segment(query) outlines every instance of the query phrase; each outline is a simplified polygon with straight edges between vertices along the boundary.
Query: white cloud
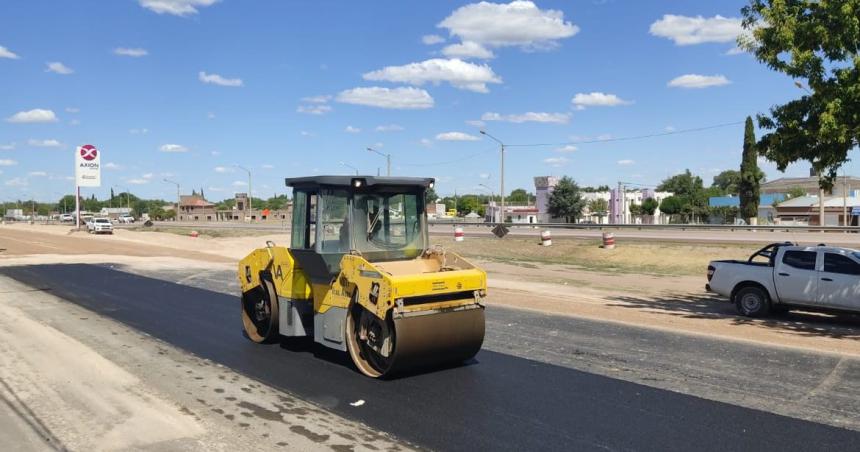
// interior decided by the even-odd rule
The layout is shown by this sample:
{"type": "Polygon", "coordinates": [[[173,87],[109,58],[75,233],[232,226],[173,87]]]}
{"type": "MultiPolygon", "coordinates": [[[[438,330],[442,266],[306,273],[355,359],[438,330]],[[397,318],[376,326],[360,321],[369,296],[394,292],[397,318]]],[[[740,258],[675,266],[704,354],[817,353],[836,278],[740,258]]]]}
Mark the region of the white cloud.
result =
{"type": "Polygon", "coordinates": [[[490,59],[494,58],[495,56],[493,52],[480,44],[471,41],[467,41],[462,43],[454,44],[449,45],[442,49],[442,54],[450,58],[467,58],[490,59]]]}
{"type": "Polygon", "coordinates": [[[230,167],[218,166],[213,169],[217,173],[232,173],[236,171],[230,167]]]}
{"type": "Polygon", "coordinates": [[[567,157],[562,156],[558,157],[552,157],[544,159],[543,162],[554,167],[560,167],[566,165],[570,161],[567,157]]]}
{"type": "Polygon", "coordinates": [[[6,151],[15,149],[16,143],[12,142],[11,143],[5,144],[0,145],[0,150],[6,150],[6,151]]]}
{"type": "Polygon", "coordinates": [[[249,185],[246,183],[248,182],[236,180],[238,181],[234,181],[231,185],[235,187],[241,187],[249,185]]]}
{"type": "Polygon", "coordinates": [[[210,186],[206,189],[212,192],[222,192],[227,191],[223,188],[210,186]]]}
{"type": "Polygon", "coordinates": [[[210,155],[214,156],[218,156],[221,155],[221,152],[214,150],[212,151],[210,151],[210,155]]]}
{"type": "Polygon", "coordinates": [[[471,125],[477,127],[483,127],[487,124],[484,121],[480,120],[465,120],[466,124],[471,125]]]}
{"type": "Polygon", "coordinates": [[[15,59],[19,59],[20,57],[16,54],[9,50],[5,47],[4,46],[0,46],[0,58],[15,59]]]}
{"type": "Polygon", "coordinates": [[[379,70],[366,73],[362,77],[367,80],[403,83],[420,86],[429,83],[436,85],[446,82],[457,88],[483,93],[489,92],[486,83],[502,83],[501,78],[497,76],[489,66],[471,63],[458,59],[444,59],[436,58],[400,66],[389,66],[379,70]]]}
{"type": "Polygon", "coordinates": [[[563,113],[531,112],[527,112],[522,114],[516,114],[502,115],[498,113],[488,112],[482,115],[481,119],[484,121],[502,121],[514,123],[534,122],[564,124],[568,122],[570,118],[569,114],[563,113]]]}
{"type": "Polygon", "coordinates": [[[577,151],[578,149],[576,146],[572,145],[566,145],[555,149],[556,152],[565,153],[571,153],[577,151]]]}
{"type": "Polygon", "coordinates": [[[185,146],[177,144],[165,144],[160,147],[160,151],[170,153],[182,153],[187,152],[190,150],[185,146]]]}
{"type": "Polygon", "coordinates": [[[673,132],[677,129],[675,127],[671,125],[667,125],[664,129],[665,132],[673,132]]]}
{"type": "Polygon", "coordinates": [[[344,130],[345,132],[350,133],[357,133],[361,132],[361,129],[359,128],[354,127],[350,125],[348,125],[344,130]]]}
{"type": "Polygon", "coordinates": [[[28,180],[24,178],[19,177],[15,177],[15,178],[7,180],[4,184],[7,186],[17,187],[21,187],[29,185],[28,184],[28,180]]]}
{"type": "Polygon", "coordinates": [[[274,169],[275,167],[274,165],[270,164],[262,164],[260,167],[263,169],[274,169]]]}
{"type": "Polygon", "coordinates": [[[301,99],[303,102],[310,103],[325,103],[329,102],[332,98],[332,96],[330,95],[317,95],[319,96],[315,96],[305,97],[301,99]]]}
{"type": "Polygon", "coordinates": [[[30,177],[47,177],[48,175],[46,172],[42,171],[31,171],[33,172],[29,172],[28,175],[30,177]]]}
{"type": "Polygon", "coordinates": [[[146,173],[141,176],[141,177],[145,179],[151,180],[154,176],[154,174],[152,173],[146,173]]]}
{"type": "Polygon", "coordinates": [[[14,160],[8,159],[0,159],[0,166],[12,166],[17,165],[18,162],[14,160]]]}
{"type": "Polygon", "coordinates": [[[727,51],[724,54],[728,56],[733,56],[742,54],[746,52],[745,50],[737,46],[731,48],[727,51]]]}
{"type": "Polygon", "coordinates": [[[307,136],[312,136],[314,135],[310,132],[306,131],[302,130],[304,131],[300,131],[300,135],[302,136],[309,137],[307,136]]]}
{"type": "Polygon", "coordinates": [[[37,147],[53,147],[55,148],[64,146],[58,140],[52,139],[37,140],[35,139],[29,139],[27,143],[28,146],[37,147]]]}
{"type": "Polygon", "coordinates": [[[152,11],[158,14],[169,14],[179,16],[193,15],[199,13],[197,8],[210,6],[219,0],[139,0],[139,4],[143,7],[152,11]]]}
{"type": "Polygon", "coordinates": [[[34,109],[27,111],[21,111],[6,119],[7,122],[14,123],[35,123],[56,122],[58,119],[52,110],[42,109],[34,109]]]}
{"type": "Polygon", "coordinates": [[[436,140],[443,141],[475,141],[480,140],[480,137],[461,132],[447,132],[436,135],[436,140]]]}
{"type": "Polygon", "coordinates": [[[74,126],[80,125],[81,121],[77,119],[73,119],[69,121],[68,124],[74,126]]]}
{"type": "Polygon", "coordinates": [[[129,179],[128,178],[127,183],[134,185],[141,185],[148,184],[150,180],[143,178],[132,178],[134,179],[129,179]]]}
{"type": "Polygon", "coordinates": [[[687,74],[675,78],[666,84],[670,87],[683,88],[703,88],[727,85],[731,83],[724,75],[714,75],[710,76],[694,74],[687,74]]]}
{"type": "Polygon", "coordinates": [[[673,40],[679,46],[707,43],[717,43],[734,42],[743,31],[741,18],[727,18],[719,15],[709,18],[705,18],[701,16],[692,17],[667,14],[650,25],[650,31],[652,35],[673,40]]]}
{"type": "Polygon", "coordinates": [[[405,128],[397,124],[389,124],[387,125],[380,125],[375,128],[375,131],[380,132],[386,132],[403,131],[404,129],[405,128]]]}
{"type": "Polygon", "coordinates": [[[66,107],[65,110],[66,112],[71,113],[77,113],[81,110],[79,108],[73,107],[66,107]]]}
{"type": "Polygon", "coordinates": [[[463,40],[496,47],[507,46],[519,46],[526,49],[551,48],[557,45],[557,40],[573,36],[579,31],[579,27],[564,20],[564,12],[557,10],[541,10],[532,1],[513,1],[507,4],[497,4],[484,1],[459,7],[437,26],[448,29],[451,35],[457,36],[463,40]]]}
{"type": "Polygon", "coordinates": [[[432,140],[431,140],[427,138],[423,138],[419,140],[419,144],[425,147],[432,147],[433,143],[432,140]]]}
{"type": "Polygon", "coordinates": [[[146,128],[143,128],[139,129],[130,129],[129,132],[131,134],[146,134],[148,133],[148,129],[146,128]]]}
{"type": "Polygon", "coordinates": [[[148,55],[148,50],[141,48],[127,48],[122,47],[114,49],[113,53],[120,56],[127,56],[136,58],[141,57],[148,55]]]}
{"type": "Polygon", "coordinates": [[[619,165],[625,166],[629,166],[635,164],[635,161],[630,159],[621,159],[623,160],[618,160],[617,163],[619,165]]]}
{"type": "Polygon", "coordinates": [[[66,75],[74,73],[74,70],[66,66],[60,62],[50,62],[46,63],[47,67],[45,72],[52,72],[63,75],[66,75]]]}
{"type": "Polygon", "coordinates": [[[429,34],[431,35],[426,35],[422,36],[422,42],[426,45],[433,45],[445,42],[445,38],[441,36],[433,34],[429,34]]]}
{"type": "Polygon", "coordinates": [[[378,107],[392,109],[425,109],[434,107],[434,100],[426,90],[408,87],[401,87],[392,89],[383,87],[360,87],[343,91],[338,94],[336,98],[337,102],[352,104],[378,107]]]}
{"type": "Polygon", "coordinates": [[[120,165],[113,162],[109,162],[105,164],[104,163],[103,167],[108,170],[121,170],[123,167],[120,165]]]}
{"type": "Polygon", "coordinates": [[[611,107],[630,104],[633,102],[624,100],[613,94],[608,94],[600,92],[593,92],[589,93],[578,93],[572,98],[571,102],[579,109],[583,109],[587,107],[595,107],[600,106],[611,107]]]}
{"type": "Polygon", "coordinates": [[[198,77],[201,82],[209,84],[214,84],[219,86],[232,87],[240,87],[244,86],[243,81],[239,78],[225,78],[218,74],[208,74],[203,71],[198,72],[198,77]]]}
{"type": "Polygon", "coordinates": [[[479,178],[485,180],[487,180],[492,176],[488,173],[480,173],[478,176],[479,178]]]}
{"type": "Polygon", "coordinates": [[[299,105],[296,110],[299,113],[304,113],[314,115],[322,115],[327,113],[331,111],[332,107],[326,104],[312,104],[310,105],[299,105]]]}

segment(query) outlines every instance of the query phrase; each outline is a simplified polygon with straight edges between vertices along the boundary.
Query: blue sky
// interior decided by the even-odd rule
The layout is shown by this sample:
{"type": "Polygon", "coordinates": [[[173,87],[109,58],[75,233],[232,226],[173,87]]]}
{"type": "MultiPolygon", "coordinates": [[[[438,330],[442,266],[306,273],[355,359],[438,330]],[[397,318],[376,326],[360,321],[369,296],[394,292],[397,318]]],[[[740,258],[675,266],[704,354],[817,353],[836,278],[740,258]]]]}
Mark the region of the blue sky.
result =
{"type": "MultiPolygon", "coordinates": [[[[238,163],[252,170],[255,197],[285,192],[283,177],[319,174],[349,174],[344,162],[370,174],[385,170],[385,159],[364,149],[369,146],[392,155],[392,174],[437,177],[440,193],[479,192],[478,183],[498,187],[499,155],[496,144],[478,133],[481,128],[510,144],[559,143],[551,146],[509,148],[506,160],[506,188],[533,188],[533,175],[569,175],[583,185],[614,184],[620,180],[650,185],[687,167],[709,182],[717,171],[739,167],[743,125],[637,140],[585,144],[581,141],[661,133],[736,122],[801,94],[789,79],[758,64],[750,56],[733,50],[742,1],[546,1],[505,3],[362,1],[116,0],[4,1],[0,10],[0,200],[29,197],[50,201],[73,191],[73,153],[76,145],[95,144],[102,152],[102,188],[82,190],[103,197],[113,185],[146,197],[172,198],[176,188],[162,181],[166,177],[180,181],[184,191],[202,187],[211,200],[247,190],[245,174],[232,166],[238,163]]],[[[801,164],[788,169],[788,175],[805,175],[807,168],[801,164]]],[[[781,176],[770,163],[763,165],[770,179],[781,176]]]]}

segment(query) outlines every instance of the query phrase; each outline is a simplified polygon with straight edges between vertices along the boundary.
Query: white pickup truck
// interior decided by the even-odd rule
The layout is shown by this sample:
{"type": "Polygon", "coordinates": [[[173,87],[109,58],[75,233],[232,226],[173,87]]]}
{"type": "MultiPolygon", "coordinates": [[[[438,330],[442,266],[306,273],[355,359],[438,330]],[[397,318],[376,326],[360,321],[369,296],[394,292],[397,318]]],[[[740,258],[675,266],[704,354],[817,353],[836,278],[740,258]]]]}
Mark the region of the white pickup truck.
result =
{"type": "Polygon", "coordinates": [[[860,251],[845,248],[824,246],[800,246],[789,243],[776,243],[767,246],[756,252],[746,261],[711,261],[708,267],[706,289],[729,298],[735,305],[739,313],[745,316],[756,317],[764,316],[771,312],[784,312],[793,308],[813,310],[860,312],[860,251]]]}

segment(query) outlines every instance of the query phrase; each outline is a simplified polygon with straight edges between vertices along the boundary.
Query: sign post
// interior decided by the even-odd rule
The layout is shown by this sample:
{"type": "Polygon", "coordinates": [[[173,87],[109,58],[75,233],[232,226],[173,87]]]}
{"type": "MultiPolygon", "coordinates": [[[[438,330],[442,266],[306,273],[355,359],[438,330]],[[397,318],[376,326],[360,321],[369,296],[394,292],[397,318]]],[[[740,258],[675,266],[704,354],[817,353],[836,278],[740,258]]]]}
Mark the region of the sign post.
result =
{"type": "Polygon", "coordinates": [[[76,227],[80,229],[80,187],[100,187],[100,153],[93,145],[87,144],[77,148],[75,156],[76,204],[76,227]]]}

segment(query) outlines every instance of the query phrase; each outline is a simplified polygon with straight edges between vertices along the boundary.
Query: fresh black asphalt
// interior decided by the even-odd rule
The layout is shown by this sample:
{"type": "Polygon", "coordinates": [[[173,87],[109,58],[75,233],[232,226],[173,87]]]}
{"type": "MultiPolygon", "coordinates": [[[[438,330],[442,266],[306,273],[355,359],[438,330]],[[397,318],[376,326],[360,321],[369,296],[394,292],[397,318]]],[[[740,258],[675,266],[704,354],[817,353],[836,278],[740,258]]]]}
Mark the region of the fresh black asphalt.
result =
{"type": "Polygon", "coordinates": [[[316,403],[335,412],[422,447],[447,450],[857,450],[860,433],[717,402],[485,350],[470,365],[384,381],[363,377],[350,366],[344,353],[331,352],[304,341],[286,341],[280,345],[258,346],[243,338],[237,297],[89,265],[74,264],[4,268],[0,273],[121,322],[164,341],[316,403]],[[358,408],[348,404],[361,399],[366,403],[358,408]]]}

